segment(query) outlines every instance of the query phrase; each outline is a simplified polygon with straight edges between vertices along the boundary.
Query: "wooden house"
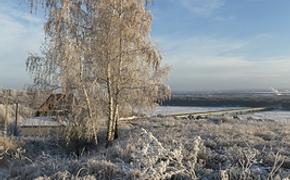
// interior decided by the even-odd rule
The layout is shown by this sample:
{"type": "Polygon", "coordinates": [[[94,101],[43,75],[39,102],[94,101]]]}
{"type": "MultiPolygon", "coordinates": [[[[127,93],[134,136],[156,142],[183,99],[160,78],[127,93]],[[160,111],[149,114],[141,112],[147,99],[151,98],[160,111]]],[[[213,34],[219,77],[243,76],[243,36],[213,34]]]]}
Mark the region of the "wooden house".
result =
{"type": "Polygon", "coordinates": [[[74,96],[73,95],[55,94],[51,94],[47,99],[40,107],[37,111],[35,115],[38,117],[39,116],[59,116],[64,115],[70,112],[71,110],[71,104],[72,104],[74,100],[74,96]]]}

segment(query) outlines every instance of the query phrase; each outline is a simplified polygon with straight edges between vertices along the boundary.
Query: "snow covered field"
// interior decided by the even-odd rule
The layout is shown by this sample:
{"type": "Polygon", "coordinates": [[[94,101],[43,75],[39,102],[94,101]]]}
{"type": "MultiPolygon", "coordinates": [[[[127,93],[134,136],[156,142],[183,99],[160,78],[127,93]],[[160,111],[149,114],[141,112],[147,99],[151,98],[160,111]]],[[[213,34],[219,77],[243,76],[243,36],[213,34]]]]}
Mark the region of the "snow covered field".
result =
{"type": "Polygon", "coordinates": [[[237,109],[240,107],[191,107],[173,106],[160,106],[156,108],[150,115],[154,116],[159,115],[167,115],[179,113],[183,113],[200,112],[215,111],[222,110],[233,109],[237,109]]]}
{"type": "Polygon", "coordinates": [[[278,111],[273,111],[259,112],[251,114],[241,115],[238,117],[241,118],[243,120],[251,119],[258,120],[272,120],[282,122],[290,122],[290,111],[284,111],[276,110],[278,111]]]}
{"type": "MultiPolygon", "coordinates": [[[[179,113],[202,112],[213,111],[232,109],[239,109],[239,107],[192,107],[172,106],[159,106],[151,113],[150,114],[151,116],[162,115],[167,115],[179,113]]],[[[288,121],[289,123],[290,119],[290,111],[286,111],[278,110],[277,111],[273,111],[259,112],[250,114],[240,115],[239,118],[243,120],[251,119],[256,120],[271,120],[283,122],[288,121]]]]}

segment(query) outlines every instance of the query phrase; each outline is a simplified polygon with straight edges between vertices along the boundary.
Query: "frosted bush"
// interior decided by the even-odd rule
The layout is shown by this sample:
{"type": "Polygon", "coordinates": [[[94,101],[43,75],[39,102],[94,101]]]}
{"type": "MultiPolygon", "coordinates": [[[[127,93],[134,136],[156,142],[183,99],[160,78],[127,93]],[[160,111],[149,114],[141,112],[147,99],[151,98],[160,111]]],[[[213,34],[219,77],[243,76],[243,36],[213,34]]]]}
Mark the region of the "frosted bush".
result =
{"type": "Polygon", "coordinates": [[[201,138],[199,137],[195,138],[192,151],[192,156],[187,158],[191,159],[190,163],[184,164],[184,157],[182,152],[183,150],[183,145],[178,145],[174,147],[172,151],[165,148],[162,145],[158,140],[152,133],[148,132],[144,129],[141,129],[141,133],[139,138],[134,142],[136,150],[131,155],[133,160],[131,164],[132,167],[137,169],[141,171],[141,177],[145,179],[169,179],[173,177],[177,177],[182,174],[189,178],[194,178],[195,176],[194,170],[197,159],[197,155],[199,150],[199,146],[201,142],[201,138]]]}

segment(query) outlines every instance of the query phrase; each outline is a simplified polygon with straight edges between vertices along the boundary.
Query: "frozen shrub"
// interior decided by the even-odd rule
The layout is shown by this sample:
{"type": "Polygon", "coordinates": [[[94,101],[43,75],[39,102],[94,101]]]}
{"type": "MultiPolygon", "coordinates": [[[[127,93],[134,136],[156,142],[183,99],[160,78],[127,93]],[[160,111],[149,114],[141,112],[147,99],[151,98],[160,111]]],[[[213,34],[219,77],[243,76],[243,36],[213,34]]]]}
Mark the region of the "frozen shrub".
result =
{"type": "Polygon", "coordinates": [[[148,132],[144,129],[141,129],[141,134],[137,141],[134,143],[136,151],[132,152],[131,156],[132,158],[131,166],[141,171],[141,177],[145,179],[168,179],[176,177],[191,178],[195,178],[195,173],[194,171],[197,160],[197,156],[199,149],[199,144],[201,143],[201,139],[199,137],[195,139],[193,146],[192,152],[192,156],[186,158],[191,160],[190,163],[184,164],[184,157],[182,152],[183,146],[181,145],[174,147],[172,151],[165,148],[162,145],[155,136],[152,135],[152,133],[148,132]]]}

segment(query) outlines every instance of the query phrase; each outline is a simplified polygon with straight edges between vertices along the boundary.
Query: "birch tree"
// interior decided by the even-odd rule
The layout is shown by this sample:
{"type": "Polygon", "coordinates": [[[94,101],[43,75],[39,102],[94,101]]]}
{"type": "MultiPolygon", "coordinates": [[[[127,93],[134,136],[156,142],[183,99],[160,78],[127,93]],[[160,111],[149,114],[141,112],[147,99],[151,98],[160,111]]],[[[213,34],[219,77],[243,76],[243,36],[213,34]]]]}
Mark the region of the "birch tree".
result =
{"type": "Polygon", "coordinates": [[[99,72],[103,72],[99,76],[103,79],[105,88],[107,89],[108,105],[108,128],[107,139],[109,142],[118,137],[118,123],[120,116],[120,110],[125,104],[129,104],[133,107],[143,108],[152,106],[156,101],[158,97],[158,93],[160,88],[164,82],[163,79],[168,69],[160,67],[161,59],[160,54],[153,44],[150,38],[150,34],[152,18],[150,12],[146,8],[144,0],[100,0],[97,6],[98,16],[94,16],[94,21],[97,26],[94,26],[96,32],[95,41],[100,45],[95,47],[96,56],[101,64],[99,72]]]}
{"type": "MultiPolygon", "coordinates": [[[[73,134],[74,138],[77,138],[87,140],[94,138],[97,144],[97,123],[98,118],[101,113],[97,104],[99,97],[100,97],[98,84],[96,83],[94,74],[89,72],[90,66],[95,63],[91,61],[89,48],[87,46],[92,32],[87,30],[93,25],[89,22],[92,16],[91,8],[92,9],[95,1],[61,0],[45,0],[41,1],[31,0],[31,7],[43,7],[47,15],[47,20],[44,27],[46,38],[46,42],[43,49],[43,56],[39,57],[33,55],[28,58],[27,63],[28,70],[32,73],[35,84],[42,88],[48,88],[53,90],[61,88],[62,93],[68,97],[72,94],[74,95],[76,104],[72,104],[71,113],[69,118],[73,134]]],[[[71,138],[72,134],[67,138],[71,138]]]]}
{"type": "MultiPolygon", "coordinates": [[[[108,144],[118,137],[118,123],[121,116],[120,112],[127,106],[134,108],[150,108],[156,103],[158,98],[166,97],[169,91],[164,91],[164,82],[168,69],[161,67],[161,57],[159,52],[154,45],[150,37],[152,18],[149,10],[146,5],[147,1],[143,0],[45,0],[37,2],[44,6],[46,10],[48,18],[45,26],[47,41],[43,59],[32,55],[29,59],[27,66],[32,73],[36,84],[55,87],[60,87],[65,94],[73,93],[77,97],[79,104],[76,108],[78,112],[82,112],[82,117],[75,117],[76,122],[83,122],[85,118],[88,120],[84,122],[93,122],[94,134],[96,138],[96,119],[103,117],[107,117],[107,138],[108,144]]],[[[31,0],[32,7],[35,7],[36,0],[31,0]]]]}

